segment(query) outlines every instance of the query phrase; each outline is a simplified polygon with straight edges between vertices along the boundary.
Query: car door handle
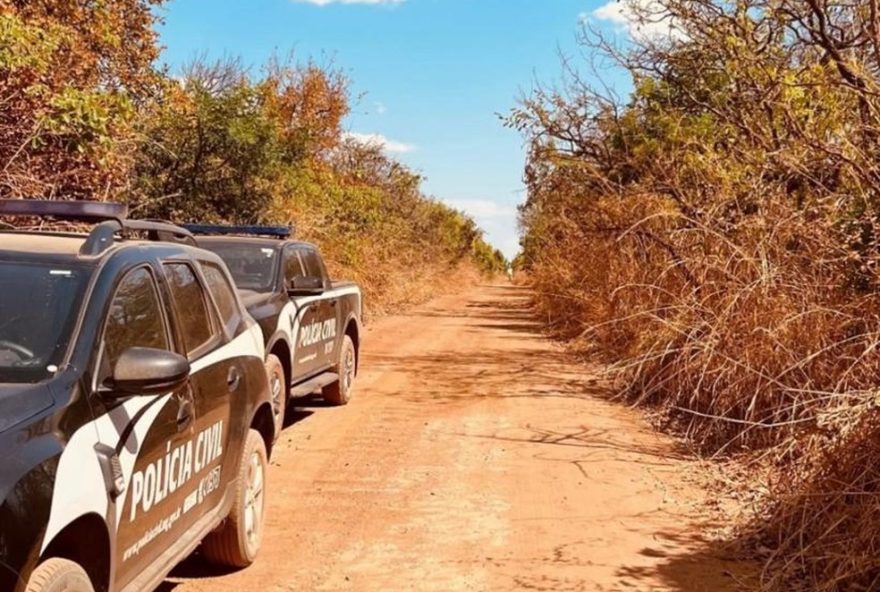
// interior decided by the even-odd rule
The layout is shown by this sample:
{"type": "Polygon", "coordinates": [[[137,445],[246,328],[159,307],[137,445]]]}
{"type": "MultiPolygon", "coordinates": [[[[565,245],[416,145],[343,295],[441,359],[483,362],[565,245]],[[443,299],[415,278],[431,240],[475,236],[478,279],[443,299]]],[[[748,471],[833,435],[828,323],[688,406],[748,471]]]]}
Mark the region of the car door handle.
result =
{"type": "Polygon", "coordinates": [[[229,370],[227,377],[227,384],[229,392],[233,392],[237,390],[241,382],[241,375],[237,368],[234,367],[229,370]]]}

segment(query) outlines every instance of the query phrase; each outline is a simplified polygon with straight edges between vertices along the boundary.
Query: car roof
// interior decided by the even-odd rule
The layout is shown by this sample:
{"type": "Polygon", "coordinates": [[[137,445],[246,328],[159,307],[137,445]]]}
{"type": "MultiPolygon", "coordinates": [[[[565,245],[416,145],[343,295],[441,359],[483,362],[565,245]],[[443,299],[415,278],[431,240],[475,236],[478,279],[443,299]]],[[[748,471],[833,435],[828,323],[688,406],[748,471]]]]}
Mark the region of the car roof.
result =
{"type": "Polygon", "coordinates": [[[316,246],[307,242],[288,239],[280,240],[276,238],[266,237],[240,236],[229,236],[195,235],[196,244],[208,246],[224,244],[238,244],[280,249],[290,245],[306,247],[316,249],[316,246]]]}
{"type": "Polygon", "coordinates": [[[6,252],[64,256],[77,256],[88,235],[77,233],[46,233],[26,231],[0,231],[0,251],[6,252]]]}
{"type": "MultiPolygon", "coordinates": [[[[112,245],[93,256],[81,254],[81,249],[90,236],[85,233],[74,233],[26,231],[18,230],[0,230],[0,257],[7,254],[32,260],[79,262],[96,262],[105,259],[122,250],[126,250],[130,248],[147,246],[162,249],[167,256],[173,251],[195,255],[195,250],[205,254],[205,250],[184,243],[133,239],[122,240],[117,238],[112,245]]],[[[212,260],[216,257],[213,253],[207,252],[212,260]]]]}

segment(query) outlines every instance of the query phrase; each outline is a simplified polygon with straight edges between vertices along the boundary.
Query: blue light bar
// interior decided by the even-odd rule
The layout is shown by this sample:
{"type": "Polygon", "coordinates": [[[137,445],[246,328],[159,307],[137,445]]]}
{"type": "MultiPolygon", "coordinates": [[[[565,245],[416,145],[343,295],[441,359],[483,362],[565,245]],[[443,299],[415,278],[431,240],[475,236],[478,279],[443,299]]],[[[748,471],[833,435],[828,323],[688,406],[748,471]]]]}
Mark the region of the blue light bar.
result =
{"type": "Polygon", "coordinates": [[[182,224],[180,226],[195,235],[209,235],[222,236],[226,235],[255,236],[272,237],[280,239],[286,239],[291,237],[293,231],[291,227],[287,226],[235,225],[182,224]]]}
{"type": "Polygon", "coordinates": [[[0,204],[0,216],[24,216],[29,217],[52,218],[71,221],[90,222],[117,221],[122,225],[127,215],[128,209],[126,205],[108,202],[81,201],[42,200],[26,199],[1,199],[0,204]]]}

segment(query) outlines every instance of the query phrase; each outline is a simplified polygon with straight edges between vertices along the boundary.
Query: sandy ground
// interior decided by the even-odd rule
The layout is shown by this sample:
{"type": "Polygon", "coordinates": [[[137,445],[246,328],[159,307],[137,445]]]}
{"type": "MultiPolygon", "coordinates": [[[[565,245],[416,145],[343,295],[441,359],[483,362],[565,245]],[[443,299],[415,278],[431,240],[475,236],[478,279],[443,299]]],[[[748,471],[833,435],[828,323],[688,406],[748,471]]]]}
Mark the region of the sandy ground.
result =
{"type": "Polygon", "coordinates": [[[720,592],[737,589],[737,567],[712,548],[708,534],[715,527],[702,509],[708,494],[697,477],[699,466],[677,451],[673,442],[652,431],[639,413],[607,400],[588,370],[567,360],[557,346],[541,336],[527,308],[525,290],[507,285],[491,285],[436,300],[411,312],[373,322],[366,338],[355,400],[345,408],[327,408],[317,404],[293,409],[290,424],[273,453],[266,538],[257,563],[247,570],[226,574],[213,572],[196,555],[181,565],[163,587],[164,592],[335,590],[392,591],[540,590],[549,591],[703,590],[720,592]]]}

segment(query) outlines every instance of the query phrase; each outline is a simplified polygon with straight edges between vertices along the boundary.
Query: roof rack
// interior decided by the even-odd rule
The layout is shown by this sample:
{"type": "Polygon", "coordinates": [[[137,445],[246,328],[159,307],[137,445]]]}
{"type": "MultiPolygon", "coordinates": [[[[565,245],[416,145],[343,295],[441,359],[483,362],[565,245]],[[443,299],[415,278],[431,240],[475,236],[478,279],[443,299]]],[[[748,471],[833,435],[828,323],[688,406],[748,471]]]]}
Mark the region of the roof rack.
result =
{"type": "MultiPolygon", "coordinates": [[[[89,234],[79,251],[82,256],[96,256],[111,246],[118,235],[124,240],[131,238],[131,233],[144,233],[149,241],[177,242],[197,246],[192,234],[188,230],[163,221],[151,220],[131,220],[126,218],[128,210],[127,205],[107,202],[12,199],[0,199],[0,216],[17,216],[47,218],[97,224],[89,234]]],[[[9,225],[1,224],[0,230],[9,225]]]]}
{"type": "Polygon", "coordinates": [[[130,232],[141,232],[146,234],[147,240],[154,241],[172,242],[188,244],[192,246],[197,246],[194,237],[189,231],[169,223],[147,220],[123,220],[121,225],[116,221],[108,221],[100,224],[94,228],[80,250],[80,254],[86,256],[94,256],[100,254],[113,243],[117,234],[121,234],[123,239],[130,238],[130,232]]]}
{"type": "Polygon", "coordinates": [[[259,236],[276,238],[280,240],[284,240],[290,238],[293,234],[294,230],[292,226],[241,225],[221,225],[199,224],[182,224],[180,226],[195,235],[232,235],[259,236]]]}

